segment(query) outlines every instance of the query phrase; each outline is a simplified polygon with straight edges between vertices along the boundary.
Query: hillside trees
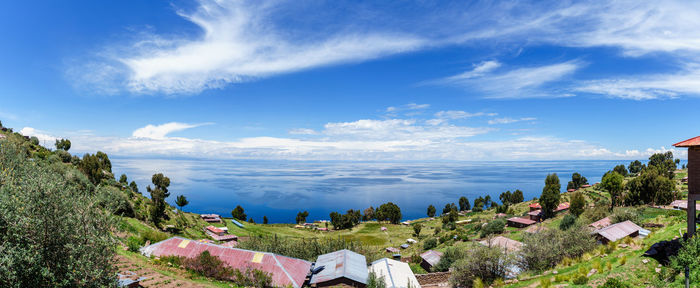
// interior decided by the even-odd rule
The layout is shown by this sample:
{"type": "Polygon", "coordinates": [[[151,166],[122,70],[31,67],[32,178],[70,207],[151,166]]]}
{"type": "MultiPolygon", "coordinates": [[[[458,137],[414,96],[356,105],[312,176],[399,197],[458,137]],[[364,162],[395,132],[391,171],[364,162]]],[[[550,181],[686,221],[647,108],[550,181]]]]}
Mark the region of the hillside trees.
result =
{"type": "Polygon", "coordinates": [[[67,139],[56,139],[55,142],[55,146],[57,150],[61,150],[68,151],[71,147],[71,141],[67,139]]]}
{"type": "Polygon", "coordinates": [[[629,173],[633,174],[637,174],[640,173],[643,167],[642,163],[638,160],[637,160],[630,162],[630,163],[628,167],[629,173]]]}
{"type": "Polygon", "coordinates": [[[247,215],[245,213],[244,208],[239,205],[238,205],[232,210],[231,214],[233,218],[237,220],[244,221],[247,219],[247,215]]]}
{"type": "Polygon", "coordinates": [[[187,205],[189,204],[189,202],[186,197],[187,196],[181,195],[180,195],[176,197],[176,204],[182,212],[182,208],[187,205]]]}
{"type": "Polygon", "coordinates": [[[305,223],[307,218],[309,214],[309,212],[308,211],[304,211],[302,212],[298,212],[297,216],[296,217],[296,223],[298,224],[305,223]]]}
{"type": "Polygon", "coordinates": [[[132,182],[129,185],[129,186],[134,193],[140,193],[137,185],[134,181],[130,181],[132,182]]]}
{"type": "Polygon", "coordinates": [[[568,189],[572,189],[576,190],[579,189],[582,185],[586,185],[588,184],[588,180],[580,174],[576,172],[572,174],[572,180],[568,182],[567,187],[567,191],[568,189]]]}
{"type": "Polygon", "coordinates": [[[395,204],[391,202],[383,204],[378,208],[376,213],[378,221],[387,221],[393,224],[399,224],[402,218],[401,209],[395,204]]]}
{"type": "Polygon", "coordinates": [[[586,201],[584,195],[580,192],[574,192],[571,196],[570,213],[575,216],[578,217],[583,213],[586,205],[586,201]]]}
{"type": "Polygon", "coordinates": [[[359,210],[350,209],[345,214],[341,214],[337,212],[330,213],[330,219],[331,223],[336,230],[345,229],[349,229],[360,223],[361,215],[359,210]]]}
{"type": "Polygon", "coordinates": [[[549,218],[555,216],[555,210],[559,205],[561,194],[560,196],[561,185],[558,177],[556,173],[547,175],[545,182],[545,186],[541,195],[539,202],[542,208],[543,213],[545,218],[549,218]]]}
{"type": "Polygon", "coordinates": [[[614,172],[609,172],[605,174],[601,182],[602,187],[610,193],[611,197],[611,209],[617,205],[618,205],[618,199],[622,193],[623,187],[623,183],[624,177],[616,172],[612,171],[614,172]]]}
{"type": "Polygon", "coordinates": [[[649,157],[649,161],[647,165],[647,169],[652,167],[656,167],[660,175],[664,176],[669,179],[673,179],[674,176],[674,172],[677,168],[676,163],[673,158],[673,154],[670,150],[665,153],[656,153],[649,157]]]}
{"type": "Polygon", "coordinates": [[[151,188],[151,185],[147,186],[147,191],[150,193],[152,202],[149,212],[150,219],[157,227],[161,220],[166,216],[165,210],[167,205],[165,199],[170,196],[168,189],[170,185],[170,179],[161,173],[157,173],[152,176],[152,182],[155,188],[151,188]]]}
{"type": "Polygon", "coordinates": [[[465,254],[452,265],[453,272],[450,278],[450,282],[453,287],[472,287],[474,279],[479,279],[486,284],[489,284],[496,280],[505,278],[510,272],[509,268],[514,262],[513,258],[498,248],[478,245],[468,253],[465,254]]]}
{"type": "Polygon", "coordinates": [[[616,172],[622,176],[625,177],[628,175],[628,171],[625,166],[621,164],[614,167],[613,171],[616,172]]]}
{"type": "Polygon", "coordinates": [[[508,205],[520,203],[524,201],[524,197],[522,192],[518,189],[511,193],[509,190],[500,194],[499,199],[503,205],[508,205]]]}
{"type": "Polygon", "coordinates": [[[111,169],[111,162],[106,154],[100,151],[93,155],[88,153],[84,155],[82,159],[79,163],[78,167],[88,178],[95,185],[100,184],[103,179],[112,179],[113,177],[111,169]]]}
{"type": "Polygon", "coordinates": [[[629,181],[625,186],[627,191],[625,198],[625,204],[629,205],[654,204],[663,205],[669,204],[673,199],[673,190],[676,188],[674,182],[663,175],[661,170],[648,167],[643,170],[639,176],[629,181]]]}
{"type": "Polygon", "coordinates": [[[466,211],[471,209],[469,201],[466,197],[462,196],[459,200],[459,207],[460,211],[466,211]]]}
{"type": "Polygon", "coordinates": [[[363,212],[362,220],[364,221],[368,221],[376,219],[376,215],[375,210],[371,205],[370,207],[365,209],[363,212]]]}
{"type": "Polygon", "coordinates": [[[434,217],[436,213],[436,209],[432,204],[428,206],[427,211],[427,216],[430,217],[434,217]]]}
{"type": "Polygon", "coordinates": [[[4,143],[0,149],[0,223],[0,287],[62,287],[89,286],[99,287],[114,285],[116,269],[112,264],[115,253],[116,241],[111,233],[116,223],[112,216],[98,207],[96,197],[93,192],[93,187],[82,174],[67,166],[46,165],[40,161],[29,161],[23,156],[28,154],[18,146],[4,143]],[[86,181],[76,181],[79,177],[86,181]]]}

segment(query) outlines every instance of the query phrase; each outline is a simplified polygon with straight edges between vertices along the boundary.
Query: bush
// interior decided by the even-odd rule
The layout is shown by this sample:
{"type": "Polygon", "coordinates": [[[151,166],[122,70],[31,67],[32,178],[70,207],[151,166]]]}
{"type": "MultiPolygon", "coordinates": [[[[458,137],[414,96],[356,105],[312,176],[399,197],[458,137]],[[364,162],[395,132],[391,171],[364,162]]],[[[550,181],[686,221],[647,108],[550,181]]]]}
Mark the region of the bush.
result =
{"type": "Polygon", "coordinates": [[[695,236],[687,240],[681,241],[681,247],[679,250],[677,255],[670,258],[670,267],[674,269],[677,272],[684,271],[684,267],[689,267],[691,272],[690,274],[691,281],[697,283],[700,279],[700,263],[697,261],[700,257],[700,237],[695,236]]]}
{"type": "Polygon", "coordinates": [[[132,236],[130,236],[127,240],[127,246],[129,251],[134,252],[138,252],[140,248],[143,243],[139,238],[132,236]]]}
{"type": "Polygon", "coordinates": [[[628,284],[616,278],[610,278],[600,287],[603,288],[630,288],[632,287],[628,284]]]}
{"type": "Polygon", "coordinates": [[[588,278],[586,277],[587,276],[582,274],[575,277],[574,278],[572,282],[575,285],[583,285],[587,283],[588,282],[588,278]]]}
{"type": "Polygon", "coordinates": [[[141,234],[141,239],[142,243],[144,243],[149,240],[151,244],[154,243],[162,241],[169,238],[169,235],[166,233],[154,230],[149,230],[141,234]]]}
{"type": "Polygon", "coordinates": [[[437,240],[434,238],[429,238],[424,242],[423,247],[424,250],[429,250],[436,247],[437,245],[437,240]]]}
{"type": "Polygon", "coordinates": [[[560,223],[559,228],[562,230],[566,230],[573,226],[574,225],[576,221],[576,217],[575,216],[571,214],[567,214],[562,220],[560,223]]]}
{"type": "Polygon", "coordinates": [[[642,214],[640,210],[633,208],[615,208],[612,215],[611,214],[610,219],[613,224],[623,222],[628,220],[636,224],[641,222],[642,218],[642,214]]]}
{"type": "Polygon", "coordinates": [[[69,152],[62,150],[58,150],[54,152],[60,159],[63,163],[67,163],[71,162],[72,156],[69,152]]]}
{"type": "Polygon", "coordinates": [[[448,271],[454,262],[464,257],[464,252],[461,250],[454,247],[449,247],[445,252],[438,263],[432,268],[433,272],[443,272],[448,271]]]}
{"type": "Polygon", "coordinates": [[[452,266],[452,273],[450,277],[450,282],[453,287],[468,287],[472,284],[474,279],[480,279],[487,285],[498,279],[504,278],[509,272],[509,267],[513,262],[511,258],[500,249],[478,245],[468,253],[464,254],[462,258],[456,261],[452,266]]]}
{"type": "Polygon", "coordinates": [[[589,234],[588,230],[576,226],[566,231],[551,229],[530,235],[525,235],[523,242],[524,244],[520,251],[520,266],[524,269],[538,271],[542,271],[554,267],[565,258],[577,258],[594,249],[596,244],[595,239],[589,234]]]}
{"type": "Polygon", "coordinates": [[[367,284],[365,288],[386,288],[386,283],[384,280],[384,276],[377,277],[376,273],[372,271],[370,271],[368,275],[367,284]]]}
{"type": "Polygon", "coordinates": [[[506,221],[505,219],[497,219],[490,222],[481,230],[480,237],[483,238],[489,235],[496,234],[500,234],[504,232],[506,221]]]}
{"type": "Polygon", "coordinates": [[[107,186],[102,186],[100,185],[97,190],[97,204],[102,208],[107,209],[111,213],[117,215],[128,217],[134,217],[134,212],[133,208],[131,204],[124,193],[115,187],[107,186]]]}
{"type": "Polygon", "coordinates": [[[547,288],[551,287],[551,279],[548,277],[546,277],[540,280],[540,286],[538,287],[547,288]]]}

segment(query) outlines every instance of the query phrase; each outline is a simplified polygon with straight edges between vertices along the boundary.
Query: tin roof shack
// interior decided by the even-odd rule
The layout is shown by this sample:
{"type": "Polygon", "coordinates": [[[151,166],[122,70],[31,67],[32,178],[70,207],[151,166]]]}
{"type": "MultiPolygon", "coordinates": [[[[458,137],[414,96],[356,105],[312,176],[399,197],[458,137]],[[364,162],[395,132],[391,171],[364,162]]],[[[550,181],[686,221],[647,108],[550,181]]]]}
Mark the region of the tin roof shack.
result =
{"type": "Polygon", "coordinates": [[[365,256],[346,249],[318,256],[314,266],[314,271],[317,271],[320,267],[324,268],[311,276],[310,284],[319,287],[336,287],[340,286],[349,287],[365,287],[367,283],[368,271],[365,256]]]}
{"type": "Polygon", "coordinates": [[[420,256],[422,260],[420,266],[427,271],[432,271],[432,267],[438,264],[443,255],[443,253],[438,251],[430,250],[429,250],[419,255],[420,256]]]}
{"type": "Polygon", "coordinates": [[[479,243],[485,246],[492,247],[496,247],[504,249],[505,252],[516,252],[520,250],[524,243],[514,240],[501,236],[497,236],[492,238],[480,241],[479,243]]]}
{"type": "Polygon", "coordinates": [[[219,215],[217,214],[201,214],[200,216],[202,220],[203,220],[209,223],[221,223],[222,221],[219,215]]]}
{"type": "Polygon", "coordinates": [[[596,234],[596,238],[603,244],[607,244],[609,242],[613,242],[622,239],[626,237],[635,237],[639,235],[640,230],[644,230],[643,229],[631,221],[628,220],[623,222],[617,223],[594,231],[593,233],[596,234]]]}
{"type": "Polygon", "coordinates": [[[195,257],[199,255],[204,251],[209,251],[211,255],[216,256],[232,268],[241,270],[245,270],[248,268],[260,270],[271,274],[272,278],[272,284],[277,287],[290,286],[297,288],[302,286],[310,270],[311,263],[307,261],[274,254],[265,252],[259,252],[234,248],[226,247],[219,245],[203,243],[179,237],[173,237],[163,241],[141,248],[141,253],[147,257],[154,256],[181,256],[189,258],[195,257]]]}
{"type": "Polygon", "coordinates": [[[700,136],[689,139],[672,145],[676,147],[688,147],[688,181],[688,203],[686,204],[687,210],[687,233],[688,237],[692,237],[695,234],[697,221],[696,217],[696,204],[697,200],[700,200],[700,136]]]}
{"type": "Polygon", "coordinates": [[[205,229],[205,233],[209,236],[215,240],[220,241],[237,241],[238,237],[235,235],[230,235],[225,233],[229,230],[213,226],[207,226],[205,229]]]}
{"type": "Polygon", "coordinates": [[[378,278],[383,277],[386,288],[404,288],[411,287],[420,288],[421,286],[407,263],[402,262],[386,258],[383,258],[371,263],[370,269],[378,278]]]}
{"type": "Polygon", "coordinates": [[[531,220],[528,218],[514,217],[507,219],[507,225],[510,227],[523,228],[531,225],[536,223],[536,221],[531,220]]]}

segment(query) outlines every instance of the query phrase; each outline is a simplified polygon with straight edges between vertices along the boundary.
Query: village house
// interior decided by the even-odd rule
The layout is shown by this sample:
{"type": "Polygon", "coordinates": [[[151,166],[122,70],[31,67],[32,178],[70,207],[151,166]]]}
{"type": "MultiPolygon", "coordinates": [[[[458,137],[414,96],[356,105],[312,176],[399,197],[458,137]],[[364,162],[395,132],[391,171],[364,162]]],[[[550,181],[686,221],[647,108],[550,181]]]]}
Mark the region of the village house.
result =
{"type": "Polygon", "coordinates": [[[611,219],[608,217],[606,217],[604,218],[590,224],[588,226],[594,229],[601,229],[610,226],[612,223],[611,219]]]}
{"type": "Polygon", "coordinates": [[[536,223],[536,221],[534,221],[528,218],[517,217],[513,217],[508,219],[507,220],[507,225],[510,227],[523,228],[531,225],[536,223]]]}
{"type": "Polygon", "coordinates": [[[433,267],[438,264],[443,255],[443,253],[438,251],[430,250],[429,250],[419,255],[420,256],[422,260],[420,266],[427,271],[432,271],[432,267],[433,267]]]}
{"type": "Polygon", "coordinates": [[[201,214],[200,216],[202,220],[203,220],[209,223],[222,223],[221,217],[217,214],[201,214]]]}
{"type": "Polygon", "coordinates": [[[626,237],[635,237],[640,235],[640,231],[644,231],[644,235],[649,233],[649,230],[645,230],[631,221],[628,220],[623,222],[617,223],[594,231],[593,233],[598,241],[603,244],[607,244],[609,242],[613,242],[622,239],[626,237]]]}
{"type": "Polygon", "coordinates": [[[318,256],[313,268],[313,274],[310,281],[311,287],[365,287],[367,283],[368,271],[365,256],[346,249],[318,256]]]}
{"type": "Polygon", "coordinates": [[[386,258],[383,258],[376,261],[372,262],[369,269],[379,278],[383,278],[384,282],[386,288],[405,288],[412,287],[419,288],[421,287],[410,267],[407,263],[386,258]]]}
{"type": "Polygon", "coordinates": [[[205,233],[213,239],[219,241],[237,241],[238,237],[235,235],[230,235],[225,233],[229,230],[227,228],[223,227],[222,228],[213,226],[207,226],[205,229],[205,233]]]}

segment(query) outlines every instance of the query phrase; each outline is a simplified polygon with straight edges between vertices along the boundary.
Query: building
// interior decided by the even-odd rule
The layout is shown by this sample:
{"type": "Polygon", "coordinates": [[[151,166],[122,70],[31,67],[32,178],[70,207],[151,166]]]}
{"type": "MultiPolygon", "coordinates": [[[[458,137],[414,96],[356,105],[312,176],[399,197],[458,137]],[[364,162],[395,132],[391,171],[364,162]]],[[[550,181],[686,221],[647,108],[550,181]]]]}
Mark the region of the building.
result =
{"type": "MultiPolygon", "coordinates": [[[[688,200],[675,200],[668,206],[670,206],[674,209],[687,211],[688,207],[688,200]]],[[[696,203],[696,210],[700,210],[700,203],[696,203]]]]}
{"type": "Polygon", "coordinates": [[[420,256],[422,260],[420,265],[423,268],[427,271],[432,271],[432,267],[438,264],[443,255],[443,253],[438,251],[430,250],[429,250],[419,255],[420,256]]]}
{"type": "Polygon", "coordinates": [[[209,223],[222,223],[221,217],[217,214],[201,214],[200,216],[202,220],[203,220],[209,223]]]}
{"type": "Polygon", "coordinates": [[[541,219],[542,215],[542,210],[536,210],[528,212],[528,218],[533,221],[538,221],[541,219]]]}
{"type": "Polygon", "coordinates": [[[592,186],[588,184],[583,184],[585,185],[581,185],[581,188],[588,188],[592,186]]]}
{"type": "Polygon", "coordinates": [[[567,189],[567,192],[574,192],[577,190],[575,189],[567,189]]]}
{"type": "Polygon", "coordinates": [[[529,219],[530,218],[513,217],[508,219],[507,220],[507,225],[510,227],[523,228],[531,225],[536,223],[537,222],[529,219]]]}
{"type": "Polygon", "coordinates": [[[237,241],[238,237],[235,235],[226,234],[226,233],[229,229],[222,229],[226,227],[221,228],[213,226],[207,226],[205,229],[205,233],[209,236],[215,240],[220,241],[237,241]]]}
{"type": "Polygon", "coordinates": [[[514,240],[501,236],[497,236],[492,238],[480,241],[479,243],[485,246],[492,247],[497,247],[502,249],[506,252],[510,253],[511,252],[515,252],[519,251],[522,247],[524,243],[514,240]]]}
{"type": "Polygon", "coordinates": [[[601,229],[610,226],[612,223],[610,218],[608,217],[606,217],[604,218],[590,224],[589,223],[589,227],[591,227],[594,229],[601,229]]]}
{"type": "Polygon", "coordinates": [[[240,270],[255,269],[269,273],[272,277],[272,284],[277,287],[288,286],[298,288],[302,287],[311,267],[311,263],[307,261],[265,252],[259,252],[227,247],[220,245],[199,242],[179,237],[173,237],[163,241],[141,248],[141,253],[147,257],[154,256],[160,257],[165,256],[180,256],[189,258],[196,257],[204,251],[209,251],[211,255],[216,256],[232,268],[240,270]]]}
{"type": "Polygon", "coordinates": [[[530,211],[541,210],[541,205],[538,203],[533,203],[528,206],[530,210],[530,211]]]}
{"type": "Polygon", "coordinates": [[[696,201],[700,199],[700,169],[697,167],[700,167],[700,136],[673,144],[674,147],[688,147],[688,181],[687,179],[688,187],[688,199],[689,203],[687,205],[687,233],[688,237],[692,237],[695,233],[696,229],[696,201]]]}
{"type": "Polygon", "coordinates": [[[400,250],[396,248],[392,247],[387,247],[386,250],[387,252],[392,253],[400,253],[400,250]]]}
{"type": "Polygon", "coordinates": [[[609,242],[613,242],[622,239],[626,237],[634,237],[638,236],[643,229],[631,221],[628,220],[626,221],[610,225],[604,228],[599,229],[594,231],[593,234],[595,234],[597,239],[603,244],[607,244],[609,242]]]}
{"type": "Polygon", "coordinates": [[[563,202],[565,203],[560,203],[556,209],[555,208],[555,213],[558,213],[562,211],[568,210],[570,207],[570,203],[568,202],[563,202]]]}
{"type": "Polygon", "coordinates": [[[379,278],[383,279],[385,284],[386,288],[404,288],[411,287],[420,288],[421,286],[407,263],[402,262],[386,258],[383,258],[371,263],[370,270],[379,278]]]}
{"type": "Polygon", "coordinates": [[[317,287],[336,287],[340,286],[351,287],[365,287],[367,283],[368,271],[365,256],[346,249],[318,256],[313,269],[315,273],[311,276],[310,284],[317,287]]]}

